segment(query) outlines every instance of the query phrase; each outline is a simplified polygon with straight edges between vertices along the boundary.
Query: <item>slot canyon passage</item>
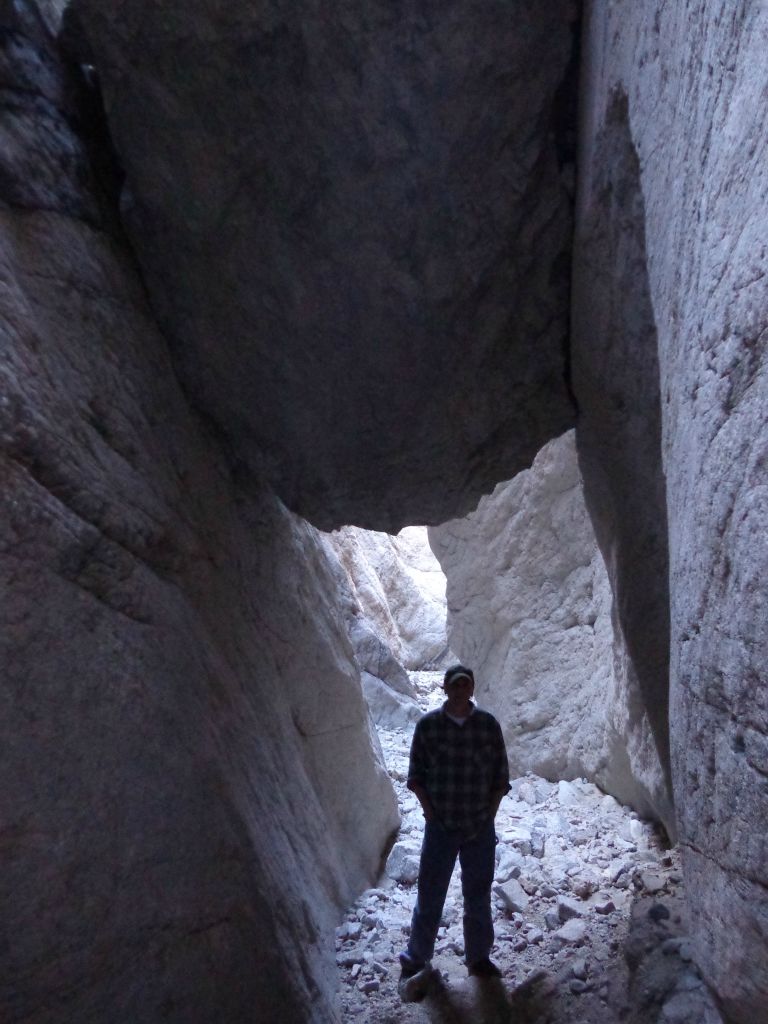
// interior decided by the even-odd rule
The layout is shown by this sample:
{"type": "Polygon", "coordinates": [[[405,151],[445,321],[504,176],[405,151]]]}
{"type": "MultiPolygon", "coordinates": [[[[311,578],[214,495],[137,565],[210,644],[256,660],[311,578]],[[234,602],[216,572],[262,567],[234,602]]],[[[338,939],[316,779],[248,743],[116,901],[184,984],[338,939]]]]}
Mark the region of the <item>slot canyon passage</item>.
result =
{"type": "MultiPolygon", "coordinates": [[[[524,987],[536,922],[508,906],[505,928],[527,937],[491,1002],[468,983],[455,953],[447,987],[476,1000],[465,1019],[605,1024],[610,1020],[767,1024],[768,1010],[768,693],[766,665],[768,224],[768,8],[757,0],[452,0],[220,3],[209,0],[0,0],[0,189],[2,708],[0,1018],[26,1024],[340,1022],[338,950],[374,910],[372,894],[411,824],[413,808],[398,809],[403,740],[388,739],[392,786],[378,739],[431,698],[411,673],[448,656],[429,601],[392,607],[363,533],[426,523],[448,580],[449,647],[478,670],[478,699],[503,721],[516,785],[506,803],[500,868],[508,898],[549,899],[561,925],[576,900],[586,944],[555,964],[589,960],[541,1002],[524,987]],[[627,988],[606,1008],[598,985],[578,995],[569,982],[594,979],[601,929],[594,903],[617,877],[599,875],[593,894],[567,893],[541,874],[591,846],[548,847],[512,828],[513,814],[560,822],[562,842],[595,825],[595,806],[614,817],[612,850],[656,860],[665,885],[655,897],[636,856],[620,890],[639,929],[612,951],[627,968],[627,988]],[[654,829],[665,830],[674,848],[657,847],[654,829]]],[[[432,997],[397,1008],[402,1020],[452,1020],[432,997]]]]}

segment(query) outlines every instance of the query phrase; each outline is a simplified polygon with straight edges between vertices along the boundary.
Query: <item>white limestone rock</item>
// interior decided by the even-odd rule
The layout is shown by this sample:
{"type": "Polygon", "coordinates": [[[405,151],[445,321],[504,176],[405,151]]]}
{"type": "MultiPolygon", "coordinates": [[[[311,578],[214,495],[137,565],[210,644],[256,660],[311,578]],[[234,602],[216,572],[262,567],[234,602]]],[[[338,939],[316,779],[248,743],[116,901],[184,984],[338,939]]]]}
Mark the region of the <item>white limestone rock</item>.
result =
{"type": "Polygon", "coordinates": [[[405,696],[401,695],[385,684],[382,680],[364,671],[361,674],[362,689],[371,715],[376,726],[391,729],[408,729],[413,727],[423,713],[417,702],[405,696]]]}
{"type": "Polygon", "coordinates": [[[552,934],[551,938],[554,944],[561,947],[568,946],[573,946],[577,947],[583,945],[587,936],[587,925],[583,920],[576,918],[572,918],[564,924],[552,934]]]}
{"type": "Polygon", "coordinates": [[[355,598],[372,631],[388,646],[397,660],[408,669],[417,670],[434,663],[443,664],[447,656],[445,577],[429,545],[426,527],[410,527],[395,536],[386,533],[343,527],[327,536],[345,570],[355,598]]]}
{"type": "Polygon", "coordinates": [[[388,877],[402,884],[412,885],[418,877],[421,844],[412,840],[404,840],[396,842],[388,857],[385,870],[388,877]]]}
{"type": "Polygon", "coordinates": [[[529,898],[519,881],[511,877],[508,881],[495,885],[494,890],[501,899],[509,912],[524,913],[529,904],[529,898]]]}
{"type": "Polygon", "coordinates": [[[341,907],[373,880],[398,817],[394,794],[373,741],[331,568],[316,530],[291,514],[263,485],[236,472],[181,390],[111,203],[106,169],[91,166],[93,112],[32,11],[20,1],[0,6],[4,98],[0,220],[0,476],[0,661],[2,665],[0,902],[5,933],[0,1006],[17,1019],[140,1021],[332,1020],[334,996],[328,939],[341,907]]]}
{"type": "Polygon", "coordinates": [[[768,247],[765,73],[768,48],[768,7],[763,3],[697,0],[684,6],[655,1],[645,4],[587,4],[583,46],[581,149],[574,274],[573,381],[580,408],[579,449],[589,503],[620,600],[616,608],[637,679],[637,701],[653,711],[655,741],[672,776],[697,961],[729,1019],[744,1024],[768,1022],[768,791],[765,782],[768,765],[768,618],[765,597],[768,568],[768,500],[765,455],[768,444],[768,247]]]}
{"type": "MultiPolygon", "coordinates": [[[[544,446],[530,470],[501,485],[468,516],[429,530],[430,542],[447,576],[449,642],[461,660],[475,668],[478,700],[496,714],[503,726],[512,773],[521,775],[528,770],[555,780],[585,776],[626,803],[652,815],[668,810],[661,767],[648,743],[649,725],[630,700],[623,671],[623,644],[612,624],[612,597],[605,569],[585,506],[572,432],[544,446]]],[[[569,805],[583,799],[575,784],[559,782],[560,802],[569,805]]]]}

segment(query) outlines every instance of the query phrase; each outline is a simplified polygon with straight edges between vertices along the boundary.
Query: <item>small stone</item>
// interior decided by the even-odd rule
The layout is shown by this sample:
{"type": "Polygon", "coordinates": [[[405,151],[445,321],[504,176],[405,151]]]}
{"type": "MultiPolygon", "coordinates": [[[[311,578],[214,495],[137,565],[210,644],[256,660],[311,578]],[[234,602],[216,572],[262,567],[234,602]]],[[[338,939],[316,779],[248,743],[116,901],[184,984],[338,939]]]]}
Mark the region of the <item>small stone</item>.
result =
{"type": "Polygon", "coordinates": [[[523,858],[519,851],[509,846],[502,847],[496,872],[496,877],[500,883],[506,882],[511,878],[519,878],[523,862],[523,858]]]}
{"type": "Polygon", "coordinates": [[[590,987],[588,983],[582,980],[573,978],[569,983],[570,991],[575,994],[581,994],[587,991],[590,987]]]}
{"type": "Polygon", "coordinates": [[[518,938],[514,943],[512,947],[514,951],[519,953],[525,951],[529,944],[528,940],[525,938],[518,938]]]}
{"type": "Polygon", "coordinates": [[[413,840],[406,840],[395,843],[387,860],[385,871],[390,878],[402,884],[413,884],[418,878],[420,851],[420,845],[413,840]]]}
{"type": "Polygon", "coordinates": [[[553,886],[548,883],[543,883],[539,888],[539,895],[545,898],[549,898],[553,897],[557,895],[557,890],[553,886]]]}
{"type": "Polygon", "coordinates": [[[495,891],[501,898],[505,906],[509,911],[522,913],[529,906],[529,899],[519,882],[515,879],[510,879],[509,881],[495,886],[495,891]]]}
{"type": "Polygon", "coordinates": [[[358,984],[358,988],[364,995],[369,995],[380,990],[380,982],[374,978],[358,984]]]}
{"type": "Polygon", "coordinates": [[[559,896],[557,900],[557,914],[560,922],[564,923],[573,918],[582,916],[583,912],[581,908],[575,901],[564,896],[559,896]]]}
{"type": "Polygon", "coordinates": [[[355,965],[359,966],[364,960],[364,956],[359,947],[346,953],[339,954],[336,958],[336,961],[339,966],[347,968],[354,968],[355,965]]]}
{"type": "Polygon", "coordinates": [[[361,970],[361,964],[357,963],[352,966],[351,970],[350,975],[352,979],[356,979],[359,974],[361,970]]]}
{"type": "Polygon", "coordinates": [[[630,863],[624,858],[616,858],[611,863],[605,874],[612,884],[616,884],[616,883],[620,876],[627,872],[630,863]]]}
{"type": "Polygon", "coordinates": [[[638,842],[647,840],[648,834],[648,828],[639,820],[631,819],[629,825],[630,836],[633,841],[638,842]]]}
{"type": "Polygon", "coordinates": [[[614,912],[616,909],[614,902],[610,899],[603,902],[598,903],[594,905],[594,912],[600,915],[608,915],[614,912]]]}
{"type": "Polygon", "coordinates": [[[616,813],[621,812],[622,809],[620,804],[610,795],[605,795],[600,802],[599,807],[603,813],[616,813]]]}
{"type": "Polygon", "coordinates": [[[523,801],[532,806],[538,802],[537,796],[533,786],[528,782],[522,782],[517,791],[517,796],[519,800],[523,801]]]}
{"type": "Polygon", "coordinates": [[[596,879],[590,878],[585,876],[572,879],[571,884],[571,891],[577,896],[582,899],[588,899],[599,887],[596,879]]]}
{"type": "Polygon", "coordinates": [[[588,968],[586,960],[583,958],[579,958],[574,960],[571,967],[571,973],[573,977],[582,981],[587,979],[588,968]]]}
{"type": "Polygon", "coordinates": [[[554,931],[560,927],[561,923],[560,919],[556,911],[547,911],[544,916],[544,921],[546,928],[550,931],[554,931]]]}
{"type": "Polygon", "coordinates": [[[572,785],[568,781],[562,780],[558,784],[558,800],[561,806],[571,806],[579,803],[579,798],[578,794],[572,785]]]}
{"type": "Polygon", "coordinates": [[[666,883],[666,879],[662,876],[653,872],[647,871],[642,871],[640,875],[640,881],[643,889],[650,894],[654,894],[664,890],[666,883]]]}
{"type": "Polygon", "coordinates": [[[546,837],[544,832],[540,830],[534,830],[531,834],[531,855],[538,859],[543,859],[545,852],[545,843],[546,837]]]}
{"type": "Polygon", "coordinates": [[[583,944],[586,938],[587,927],[585,923],[581,920],[575,918],[566,922],[562,927],[555,931],[552,937],[558,945],[563,946],[568,945],[579,946],[583,944]]]}

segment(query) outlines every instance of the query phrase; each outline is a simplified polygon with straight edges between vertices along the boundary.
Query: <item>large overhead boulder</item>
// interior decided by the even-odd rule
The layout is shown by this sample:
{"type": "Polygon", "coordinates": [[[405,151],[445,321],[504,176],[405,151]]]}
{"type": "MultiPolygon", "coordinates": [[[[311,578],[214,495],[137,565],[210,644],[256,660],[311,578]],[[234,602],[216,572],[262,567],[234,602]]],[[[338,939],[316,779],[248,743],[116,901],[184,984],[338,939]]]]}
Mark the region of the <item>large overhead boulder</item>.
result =
{"type": "Polygon", "coordinates": [[[180,391],[130,253],[109,225],[109,188],[103,191],[88,154],[96,141],[81,130],[91,115],[34,13],[19,3],[0,5],[0,50],[4,78],[0,157],[0,477],[0,663],[2,670],[0,729],[0,894],[4,931],[0,980],[0,1017],[6,1021],[217,1022],[334,1020],[332,932],[340,907],[375,878],[397,817],[394,794],[376,752],[331,569],[318,532],[289,513],[266,487],[236,472],[180,391]]]}
{"type": "Polygon", "coordinates": [[[610,575],[617,586],[618,612],[655,725],[660,751],[668,746],[697,961],[731,1020],[755,1024],[768,1022],[768,682],[768,619],[765,598],[768,558],[766,459],[768,444],[766,341],[768,334],[768,109],[765,102],[768,8],[742,0],[695,0],[691,4],[588,4],[583,56],[580,182],[575,253],[574,382],[582,413],[578,441],[587,497],[610,575]],[[670,630],[670,693],[666,698],[663,653],[657,643],[670,630]],[[659,598],[669,580],[669,620],[663,622],[659,598]],[[669,704],[669,743],[663,721],[669,704]]]}
{"type": "Polygon", "coordinates": [[[184,386],[228,438],[237,457],[263,472],[286,503],[325,529],[348,523],[394,531],[404,524],[438,522],[473,508],[482,492],[528,465],[544,442],[573,425],[573,410],[564,379],[571,239],[573,44],[577,6],[570,0],[452,0],[394,5],[387,1],[221,3],[216,0],[129,1],[73,0],[66,33],[78,58],[95,66],[125,177],[123,212],[151,299],[168,339],[184,386]]]}
{"type": "Polygon", "coordinates": [[[584,776],[647,816],[661,818],[673,828],[672,808],[647,717],[635,688],[620,630],[615,629],[611,588],[584,502],[573,431],[545,445],[532,466],[482,499],[474,513],[429,530],[430,541],[447,575],[449,641],[461,660],[475,669],[478,700],[498,717],[504,732],[512,771],[519,776],[529,770],[555,781],[584,776]]]}

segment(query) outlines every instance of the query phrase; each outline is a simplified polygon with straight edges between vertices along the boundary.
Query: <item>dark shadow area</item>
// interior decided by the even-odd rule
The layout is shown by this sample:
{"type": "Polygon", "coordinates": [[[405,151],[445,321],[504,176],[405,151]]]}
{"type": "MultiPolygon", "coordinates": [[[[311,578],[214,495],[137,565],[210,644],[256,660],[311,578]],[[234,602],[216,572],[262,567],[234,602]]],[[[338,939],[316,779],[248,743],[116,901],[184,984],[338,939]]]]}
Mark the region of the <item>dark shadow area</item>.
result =
{"type": "Polygon", "coordinates": [[[576,237],[574,285],[573,383],[580,410],[577,441],[586,501],[613,588],[615,625],[622,631],[630,661],[625,668],[633,718],[638,726],[647,711],[670,796],[669,806],[658,810],[668,829],[673,830],[668,726],[669,644],[668,540],[665,479],[663,470],[661,404],[657,335],[649,284],[645,232],[645,211],[638,156],[633,143],[626,94],[616,90],[594,147],[576,237]]]}
{"type": "Polygon", "coordinates": [[[423,1005],[428,1020],[433,1024],[533,1024],[546,1018],[554,990],[552,977],[543,971],[533,975],[523,983],[512,990],[500,979],[472,980],[467,988],[454,990],[439,981],[433,985],[423,1005]]]}

